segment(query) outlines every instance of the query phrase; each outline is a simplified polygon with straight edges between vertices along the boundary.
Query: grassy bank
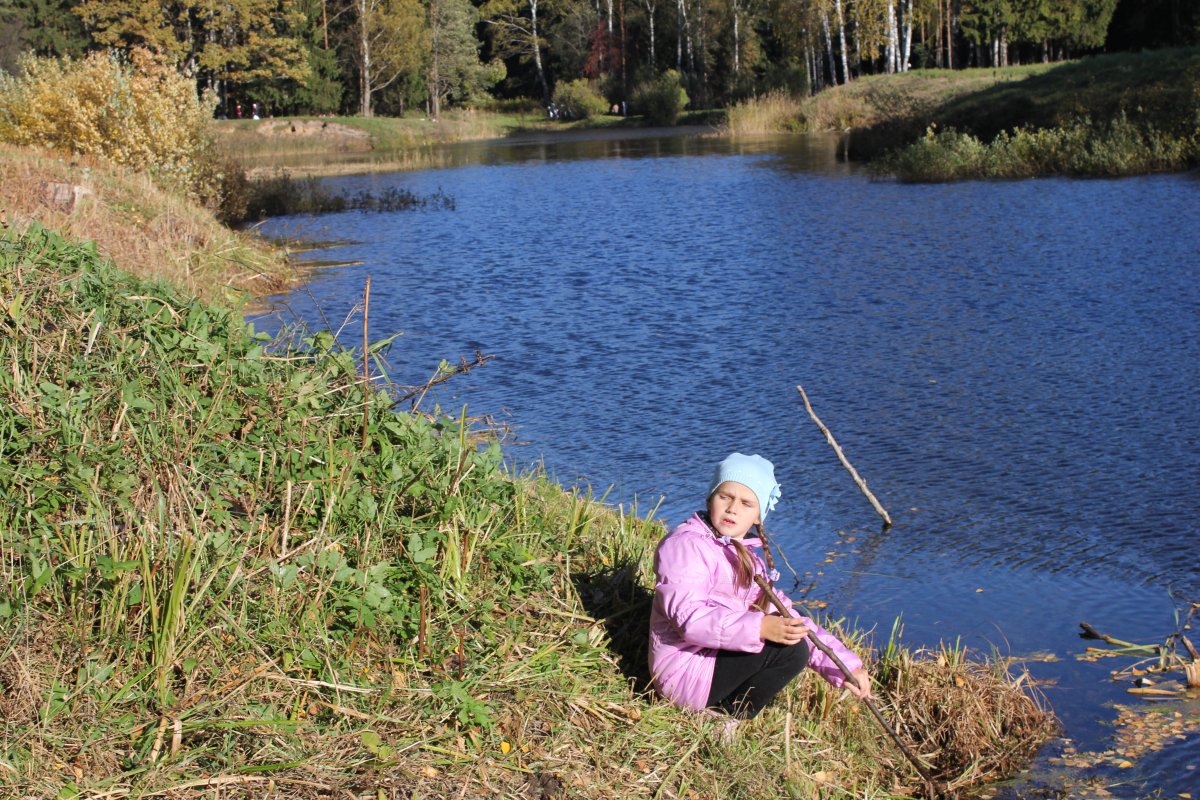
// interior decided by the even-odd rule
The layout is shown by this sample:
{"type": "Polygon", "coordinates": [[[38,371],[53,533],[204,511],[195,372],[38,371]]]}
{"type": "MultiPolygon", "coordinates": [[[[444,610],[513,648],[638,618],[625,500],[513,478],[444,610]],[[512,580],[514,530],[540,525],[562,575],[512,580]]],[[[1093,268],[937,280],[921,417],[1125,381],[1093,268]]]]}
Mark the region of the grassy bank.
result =
{"type": "Polygon", "coordinates": [[[859,78],[848,84],[828,89],[806,98],[795,98],[779,93],[749,100],[730,108],[727,130],[731,135],[751,135],[775,132],[824,132],[871,128],[884,123],[925,115],[953,100],[1000,85],[1008,85],[1048,70],[1048,65],[1030,65],[1003,69],[917,70],[891,75],[872,75],[859,78]]]}
{"type": "Polygon", "coordinates": [[[1191,169],[1200,162],[1200,47],[1099,56],[1061,64],[958,71],[924,70],[863,78],[800,101],[781,102],[780,98],[761,98],[730,110],[730,132],[751,133],[772,130],[849,130],[849,157],[875,162],[877,171],[907,180],[946,180],[983,177],[1009,178],[1042,175],[1122,175],[1191,169]]]}
{"type": "Polygon", "coordinates": [[[280,290],[295,277],[284,256],[252,235],[228,229],[210,212],[147,176],[98,157],[79,156],[72,158],[0,143],[0,209],[6,223],[22,229],[34,219],[77,240],[95,242],[97,251],[129,273],[149,279],[161,279],[207,300],[227,302],[280,290]]]}
{"type": "Polygon", "coordinates": [[[218,143],[222,150],[242,163],[251,166],[264,157],[403,150],[457,142],[501,137],[508,132],[532,123],[535,117],[531,115],[456,110],[446,112],[439,121],[414,115],[403,117],[291,117],[256,120],[246,119],[217,121],[215,129],[218,143]]]}
{"type": "MultiPolygon", "coordinates": [[[[447,112],[439,122],[416,116],[364,118],[360,117],[296,118],[218,121],[215,126],[217,144],[223,153],[245,168],[254,179],[278,176],[282,171],[294,176],[326,175],[381,170],[430,169],[454,164],[452,155],[438,149],[440,145],[532,134],[548,134],[650,127],[644,117],[603,115],[577,120],[550,120],[537,108],[521,112],[474,111],[459,110],[447,112]]],[[[720,126],[726,117],[724,109],[685,111],[675,123],[679,126],[720,126]]]]}
{"type": "MultiPolygon", "coordinates": [[[[95,251],[35,225],[0,239],[0,488],[10,500],[0,512],[0,780],[7,796],[200,797],[215,793],[374,797],[814,797],[830,791],[880,798],[921,791],[907,767],[862,708],[809,676],[742,732],[737,747],[721,746],[710,723],[646,695],[644,658],[651,550],[662,526],[531,476],[512,476],[502,468],[497,444],[467,420],[396,412],[382,382],[365,391],[359,362],[326,334],[271,343],[247,328],[236,313],[115,271],[95,251]]],[[[1049,732],[1050,720],[998,666],[981,665],[953,650],[921,656],[891,642],[872,655],[882,707],[947,781],[961,788],[1012,773],[1049,732]]],[[[843,632],[865,654],[871,643],[853,630],[843,632]]]]}

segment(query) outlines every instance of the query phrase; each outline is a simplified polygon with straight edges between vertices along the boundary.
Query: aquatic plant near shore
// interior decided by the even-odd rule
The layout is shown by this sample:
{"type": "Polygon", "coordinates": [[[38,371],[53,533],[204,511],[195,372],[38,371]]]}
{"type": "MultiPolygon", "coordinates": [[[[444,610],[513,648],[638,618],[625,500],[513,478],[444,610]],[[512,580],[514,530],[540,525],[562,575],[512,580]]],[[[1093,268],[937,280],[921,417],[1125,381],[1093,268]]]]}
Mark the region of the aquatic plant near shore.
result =
{"type": "Polygon", "coordinates": [[[1179,170],[1200,162],[1200,135],[1166,132],[1121,114],[1109,123],[1098,123],[1086,118],[1078,118],[1058,127],[1037,129],[1023,128],[999,134],[994,140],[986,143],[969,133],[930,127],[923,138],[883,158],[875,167],[876,174],[893,174],[904,182],[932,182],[979,178],[1011,179],[1048,175],[1119,176],[1179,170]]]}
{"type": "Polygon", "coordinates": [[[801,109],[801,101],[782,91],[774,91],[764,95],[748,99],[732,106],[728,110],[725,132],[731,135],[738,136],[800,131],[803,127],[800,117],[801,109]]]}
{"type": "Polygon", "coordinates": [[[401,187],[390,187],[377,194],[365,191],[352,194],[339,194],[331,191],[316,177],[295,178],[284,171],[274,176],[249,182],[245,192],[246,201],[237,218],[228,220],[233,223],[264,219],[273,216],[334,213],[352,210],[387,212],[425,208],[454,210],[454,200],[440,191],[423,197],[401,187]]]}

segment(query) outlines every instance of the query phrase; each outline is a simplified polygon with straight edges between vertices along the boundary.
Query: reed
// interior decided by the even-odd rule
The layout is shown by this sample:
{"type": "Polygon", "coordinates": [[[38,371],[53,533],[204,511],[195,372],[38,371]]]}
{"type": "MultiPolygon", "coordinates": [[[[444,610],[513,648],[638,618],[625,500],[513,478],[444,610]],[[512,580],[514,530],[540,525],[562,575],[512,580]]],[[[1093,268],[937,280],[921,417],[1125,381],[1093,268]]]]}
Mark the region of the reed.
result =
{"type": "Polygon", "coordinates": [[[762,96],[751,98],[728,109],[725,131],[728,135],[741,136],[782,132],[795,132],[801,129],[800,116],[801,105],[799,100],[781,91],[774,91],[762,96]]]}
{"type": "MultiPolygon", "coordinates": [[[[499,445],[464,413],[455,418],[397,413],[389,388],[377,379],[365,389],[357,358],[323,332],[269,341],[231,311],[118,272],[93,249],[32,224],[0,236],[0,487],[11,501],[0,508],[0,782],[5,796],[199,797],[238,792],[314,798],[334,795],[658,797],[688,795],[757,798],[835,786],[857,797],[892,797],[900,771],[868,719],[821,682],[803,679],[751,726],[739,747],[725,748],[705,720],[648,695],[644,663],[652,552],[664,529],[650,517],[564,491],[540,473],[514,475],[503,469],[499,445]],[[788,709],[799,721],[786,748],[779,740],[788,709]]],[[[959,677],[980,697],[1024,697],[1018,686],[966,660],[925,665],[915,654],[894,671],[896,687],[940,694],[959,677]]],[[[980,760],[1035,745],[1030,729],[1008,725],[982,741],[980,760]]],[[[934,720],[939,730],[969,722],[952,715],[934,720]]],[[[843,632],[865,652],[861,634],[843,632]]],[[[991,779],[978,770],[961,782],[991,779]]],[[[989,721],[1007,711],[988,705],[989,721]]]]}

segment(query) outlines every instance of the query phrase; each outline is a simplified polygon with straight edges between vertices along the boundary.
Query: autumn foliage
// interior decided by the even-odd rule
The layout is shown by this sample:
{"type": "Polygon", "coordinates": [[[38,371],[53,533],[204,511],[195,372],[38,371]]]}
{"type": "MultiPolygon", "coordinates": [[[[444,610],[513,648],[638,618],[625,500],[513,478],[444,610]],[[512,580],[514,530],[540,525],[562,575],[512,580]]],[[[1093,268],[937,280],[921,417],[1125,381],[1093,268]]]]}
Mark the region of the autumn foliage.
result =
{"type": "Polygon", "coordinates": [[[114,52],[92,54],[80,60],[27,58],[16,75],[0,74],[0,141],[72,154],[100,156],[115,163],[151,175],[162,184],[181,189],[212,206],[219,202],[224,176],[216,165],[209,128],[214,102],[199,96],[193,81],[146,51],[136,50],[126,55],[114,52]]]}

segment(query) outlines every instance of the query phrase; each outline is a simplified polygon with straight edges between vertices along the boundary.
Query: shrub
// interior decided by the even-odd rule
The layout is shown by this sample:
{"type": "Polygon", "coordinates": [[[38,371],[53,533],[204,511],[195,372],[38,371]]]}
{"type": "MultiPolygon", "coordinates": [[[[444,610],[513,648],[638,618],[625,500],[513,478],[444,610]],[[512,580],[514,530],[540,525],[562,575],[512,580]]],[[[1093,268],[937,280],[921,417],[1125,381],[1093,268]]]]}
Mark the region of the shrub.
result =
{"type": "Polygon", "coordinates": [[[558,106],[561,116],[566,119],[586,119],[603,114],[609,107],[605,98],[584,78],[559,84],[554,91],[553,102],[558,106]]]}
{"type": "Polygon", "coordinates": [[[15,76],[0,74],[0,141],[76,154],[96,155],[154,176],[158,181],[184,190],[211,207],[220,206],[235,168],[217,159],[209,125],[215,103],[199,97],[194,82],[143,50],[126,57],[113,52],[92,54],[83,59],[26,58],[15,76]]]}
{"type": "Polygon", "coordinates": [[[688,95],[681,84],[679,72],[668,70],[656,78],[642,83],[635,90],[632,97],[632,108],[634,113],[642,115],[653,125],[673,125],[689,101],[688,95]]]}

